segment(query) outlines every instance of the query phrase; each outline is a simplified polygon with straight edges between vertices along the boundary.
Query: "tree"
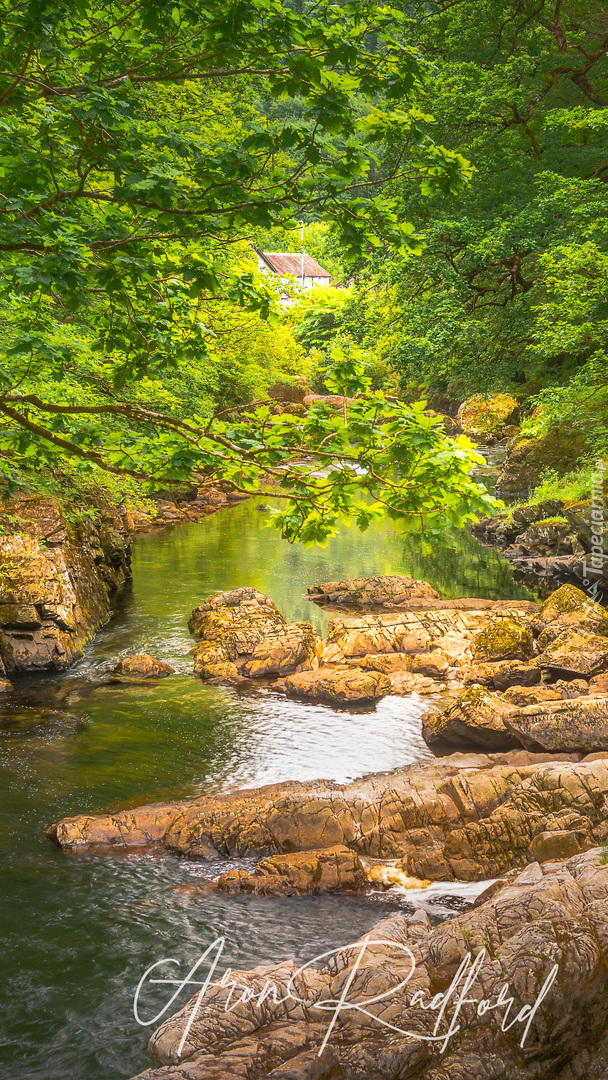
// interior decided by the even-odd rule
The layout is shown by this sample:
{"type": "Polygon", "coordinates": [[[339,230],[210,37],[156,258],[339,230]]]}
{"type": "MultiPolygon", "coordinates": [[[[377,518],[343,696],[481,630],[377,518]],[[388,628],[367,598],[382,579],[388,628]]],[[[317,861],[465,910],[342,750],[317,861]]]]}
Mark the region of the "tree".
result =
{"type": "MultiPolygon", "coordinates": [[[[362,345],[369,342],[400,371],[404,381],[461,398],[481,390],[509,389],[524,401],[553,386],[557,393],[542,394],[542,402],[565,403],[574,399],[559,392],[595,357],[587,375],[596,382],[605,359],[608,319],[604,308],[608,218],[606,211],[608,68],[608,13],[605,5],[583,0],[482,0],[436,0],[406,6],[417,27],[419,48],[435,75],[424,87],[420,105],[435,117],[438,138],[463,151],[476,169],[473,182],[456,201],[440,194],[425,200],[410,182],[394,181],[402,216],[424,235],[426,245],[421,259],[408,260],[387,251],[362,276],[359,300],[351,315],[351,332],[362,345]]],[[[577,396],[589,406],[602,400],[600,392],[577,396]]],[[[597,420],[594,433],[607,428],[597,420]]]]}
{"type": "Polygon", "coordinates": [[[28,463],[40,470],[65,455],[82,467],[159,484],[192,477],[250,491],[270,472],[289,508],[280,525],[290,539],[326,536],[339,513],[351,511],[348,494],[363,486],[394,510],[437,518],[442,506],[465,517],[485,506],[484,496],[468,478],[471,450],[448,442],[422,415],[368,396],[353,405],[344,428],[320,408],[301,424],[260,410],[210,417],[196,394],[179,394],[180,373],[204,366],[222,334],[239,333],[239,312],[272,316],[273,298],[246,258],[248,242],[256,229],[280,226],[303,214],[321,213],[340,235],[347,258],[381,243],[403,254],[421,250],[414,227],[398,218],[381,189],[387,177],[418,176],[426,191],[456,189],[469,181],[470,169],[461,154],[435,144],[426,132],[425,117],[410,100],[424,80],[424,61],[405,39],[407,20],[398,10],[359,0],[339,5],[323,0],[302,5],[300,14],[277,0],[94,2],[90,0],[2,3],[0,38],[0,304],[3,334],[0,457],[5,478],[13,482],[28,463]],[[301,106],[296,118],[265,116],[254,101],[297,98],[301,106]],[[393,464],[398,450],[410,467],[402,482],[372,471],[372,459],[393,464]],[[392,165],[381,181],[370,173],[384,147],[392,165]],[[153,399],[159,388],[172,407],[166,412],[153,399]],[[354,98],[371,103],[367,110],[354,109],[354,98]],[[322,482],[314,473],[320,467],[330,471],[322,482]]]}

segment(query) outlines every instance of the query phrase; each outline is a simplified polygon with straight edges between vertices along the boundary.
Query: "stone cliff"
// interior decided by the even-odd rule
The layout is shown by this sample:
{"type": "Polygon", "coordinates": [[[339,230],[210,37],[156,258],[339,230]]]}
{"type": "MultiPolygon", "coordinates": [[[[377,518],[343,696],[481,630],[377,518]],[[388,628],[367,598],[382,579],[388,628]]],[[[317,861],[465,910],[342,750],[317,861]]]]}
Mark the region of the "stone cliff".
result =
{"type": "Polygon", "coordinates": [[[71,515],[51,498],[16,499],[0,521],[0,673],[4,665],[6,673],[65,668],[81,655],[84,646],[109,616],[111,593],[130,578],[130,524],[110,505],[102,505],[71,515]]]}

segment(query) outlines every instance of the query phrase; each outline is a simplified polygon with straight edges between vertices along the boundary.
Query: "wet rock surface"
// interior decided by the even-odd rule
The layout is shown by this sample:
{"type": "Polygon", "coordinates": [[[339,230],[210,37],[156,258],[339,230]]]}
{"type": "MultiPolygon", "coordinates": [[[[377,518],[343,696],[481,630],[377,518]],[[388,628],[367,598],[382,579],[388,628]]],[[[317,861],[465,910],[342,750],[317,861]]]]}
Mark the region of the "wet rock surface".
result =
{"type": "Polygon", "coordinates": [[[324,782],[292,782],[183,802],[151,805],[107,815],[83,815],[64,819],[50,828],[49,835],[66,850],[107,845],[130,851],[155,843],[194,859],[219,854],[236,857],[317,851],[341,845],[361,856],[397,860],[406,874],[435,881],[458,879],[477,882],[527,862],[531,841],[543,831],[586,831],[591,843],[603,843],[608,835],[608,755],[592,755],[587,761],[578,754],[532,753],[521,750],[489,755],[456,753],[421,768],[412,766],[341,785],[324,782]]]}
{"type": "Polygon", "coordinates": [[[598,848],[559,861],[533,862],[521,873],[495,886],[475,908],[433,929],[425,917],[394,916],[378,924],[370,936],[336,950],[319,966],[300,969],[291,961],[231,974],[232,995],[227,1009],[230,987],[216,983],[202,998],[192,1019],[196,998],[163,1023],[150,1039],[149,1051],[155,1066],[141,1074],[139,1080],[216,1080],[226,1077],[257,1080],[268,1075],[296,1080],[466,1080],[534,1080],[550,1076],[560,1080],[602,1080],[608,1067],[606,1029],[608,1018],[608,868],[598,848]],[[335,1009],[340,1000],[361,1007],[335,1009]]]}
{"type": "Polygon", "coordinates": [[[66,668],[82,654],[84,646],[110,615],[110,594],[130,578],[130,525],[112,507],[105,505],[92,509],[91,514],[68,520],[58,504],[49,498],[15,500],[9,531],[0,537],[0,656],[3,666],[0,676],[4,680],[4,673],[66,668]]]}
{"type": "Polygon", "coordinates": [[[112,668],[111,674],[122,679],[144,679],[165,678],[176,670],[170,665],[147,654],[135,654],[123,658],[112,668]]]}
{"type": "Polygon", "coordinates": [[[339,707],[372,703],[391,692],[392,686],[390,678],[381,672],[365,670],[358,667],[345,667],[343,668],[324,668],[313,671],[302,671],[286,678],[277,686],[286,692],[288,696],[326,702],[339,707]]]}
{"type": "Polygon", "coordinates": [[[358,855],[344,846],[338,845],[321,851],[272,856],[259,861],[253,873],[243,870],[233,870],[221,875],[217,881],[217,887],[226,892],[244,892],[262,895],[299,895],[320,892],[359,891],[367,881],[365,870],[358,855]]]}

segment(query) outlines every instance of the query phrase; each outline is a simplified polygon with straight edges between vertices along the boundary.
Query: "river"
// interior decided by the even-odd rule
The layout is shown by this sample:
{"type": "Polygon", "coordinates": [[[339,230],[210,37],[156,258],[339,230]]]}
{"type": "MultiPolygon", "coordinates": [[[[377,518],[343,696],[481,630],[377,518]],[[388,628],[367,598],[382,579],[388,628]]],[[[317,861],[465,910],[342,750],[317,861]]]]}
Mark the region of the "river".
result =
{"type": "Polygon", "coordinates": [[[531,598],[529,591],[514,582],[509,565],[497,551],[483,548],[464,530],[431,547],[402,534],[398,524],[376,523],[364,535],[346,527],[324,550],[288,546],[251,501],[201,522],[138,536],[134,544],[133,585],[115,600],[114,614],[75,667],[63,675],[23,679],[0,713],[0,857],[2,869],[2,1029],[0,1033],[0,1077],[12,1080],[109,1080],[130,1077],[150,1064],[144,1049],[151,1030],[138,1027],[133,1015],[133,992],[146,967],[167,955],[190,964],[217,935],[226,934],[225,964],[247,968],[264,960],[310,959],[324,949],[350,942],[387,914],[421,903],[437,916],[462,906],[471,890],[434,887],[423,896],[391,890],[366,896],[281,899],[228,896],[200,888],[219,871],[219,863],[189,862],[170,854],[111,855],[62,853],[45,838],[44,828],[61,816],[288,779],[328,778],[342,781],[368,772],[426,760],[432,756],[420,736],[420,717],[429,699],[387,697],[372,711],[350,713],[286,700],[270,692],[246,694],[202,684],[193,678],[187,619],[193,607],[212,591],[250,584],[271,595],[289,621],[307,619],[324,633],[328,617],[303,597],[308,584],[376,573],[404,573],[427,580],[445,597],[531,598]],[[172,663],[179,673],[156,684],[125,687],[102,683],[107,671],[120,656],[143,650],[172,663]]]}

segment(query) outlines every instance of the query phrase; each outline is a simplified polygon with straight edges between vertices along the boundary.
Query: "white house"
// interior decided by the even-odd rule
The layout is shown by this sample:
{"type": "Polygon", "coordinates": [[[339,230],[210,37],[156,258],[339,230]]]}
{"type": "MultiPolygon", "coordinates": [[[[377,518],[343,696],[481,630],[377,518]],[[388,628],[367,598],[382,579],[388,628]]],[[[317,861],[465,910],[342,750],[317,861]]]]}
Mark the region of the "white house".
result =
{"type": "MultiPolygon", "coordinates": [[[[258,257],[258,267],[261,271],[274,273],[284,282],[301,289],[309,289],[321,285],[330,285],[330,274],[310,256],[304,253],[291,253],[269,252],[256,249],[256,253],[258,257]]],[[[293,302],[293,298],[287,294],[283,294],[280,301],[284,304],[289,304],[293,302]]]]}

